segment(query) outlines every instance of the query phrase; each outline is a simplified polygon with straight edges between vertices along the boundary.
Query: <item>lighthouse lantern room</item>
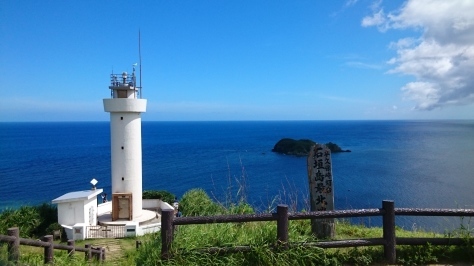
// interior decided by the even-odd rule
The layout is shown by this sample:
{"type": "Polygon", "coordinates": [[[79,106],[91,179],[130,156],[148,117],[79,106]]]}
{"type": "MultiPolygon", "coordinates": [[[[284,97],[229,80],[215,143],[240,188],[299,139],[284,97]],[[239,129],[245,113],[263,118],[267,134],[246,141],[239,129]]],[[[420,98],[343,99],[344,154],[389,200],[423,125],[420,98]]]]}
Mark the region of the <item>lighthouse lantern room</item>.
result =
{"type": "Polygon", "coordinates": [[[135,71],[135,64],[131,76],[126,72],[119,74],[111,74],[111,79],[109,88],[111,92],[111,98],[103,99],[104,111],[110,113],[111,157],[112,220],[135,220],[141,216],[142,212],[142,155],[141,132],[141,113],[145,112],[147,101],[141,98],[141,87],[137,87],[135,71]]]}

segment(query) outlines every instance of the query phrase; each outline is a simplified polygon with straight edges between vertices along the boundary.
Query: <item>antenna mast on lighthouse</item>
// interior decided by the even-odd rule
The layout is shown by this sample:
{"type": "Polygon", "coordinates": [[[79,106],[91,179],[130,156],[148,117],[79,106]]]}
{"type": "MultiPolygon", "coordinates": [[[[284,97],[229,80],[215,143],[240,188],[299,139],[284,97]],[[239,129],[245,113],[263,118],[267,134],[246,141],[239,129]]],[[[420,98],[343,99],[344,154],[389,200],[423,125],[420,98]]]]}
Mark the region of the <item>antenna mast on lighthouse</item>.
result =
{"type": "Polygon", "coordinates": [[[140,28],[139,31],[139,41],[138,39],[139,45],[139,90],[140,98],[142,98],[142,68],[141,51],[141,41],[140,28]]]}

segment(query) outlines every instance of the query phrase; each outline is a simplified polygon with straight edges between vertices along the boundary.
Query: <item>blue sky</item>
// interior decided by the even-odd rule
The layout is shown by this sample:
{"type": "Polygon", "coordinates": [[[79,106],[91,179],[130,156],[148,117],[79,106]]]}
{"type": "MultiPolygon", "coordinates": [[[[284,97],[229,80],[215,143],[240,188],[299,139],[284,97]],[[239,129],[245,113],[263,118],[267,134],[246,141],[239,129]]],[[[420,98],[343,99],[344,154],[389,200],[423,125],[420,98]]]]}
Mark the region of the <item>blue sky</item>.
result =
{"type": "Polygon", "coordinates": [[[148,110],[142,117],[149,121],[230,120],[328,120],[377,119],[474,119],[474,1],[415,0],[401,1],[367,1],[363,0],[333,1],[244,1],[36,1],[2,1],[0,12],[0,70],[2,74],[0,106],[0,121],[105,121],[110,118],[103,110],[102,99],[110,97],[108,86],[110,72],[132,71],[132,64],[138,62],[138,29],[141,31],[142,55],[143,95],[148,101],[148,110]]]}

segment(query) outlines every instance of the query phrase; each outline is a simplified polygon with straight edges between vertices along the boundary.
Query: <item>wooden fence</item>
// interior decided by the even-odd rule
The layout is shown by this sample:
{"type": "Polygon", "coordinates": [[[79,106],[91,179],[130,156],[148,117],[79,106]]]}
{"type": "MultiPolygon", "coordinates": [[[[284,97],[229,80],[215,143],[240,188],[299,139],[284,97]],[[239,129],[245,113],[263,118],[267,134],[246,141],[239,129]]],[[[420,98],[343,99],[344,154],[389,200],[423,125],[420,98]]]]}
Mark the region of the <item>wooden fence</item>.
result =
{"type": "Polygon", "coordinates": [[[16,263],[18,262],[20,253],[19,250],[20,245],[24,245],[40,247],[44,247],[44,264],[53,263],[53,259],[54,249],[65,250],[69,251],[69,256],[73,256],[75,252],[85,252],[85,259],[89,261],[94,257],[101,262],[105,260],[105,247],[99,247],[95,248],[90,244],[86,244],[84,248],[78,247],[75,246],[75,241],[70,239],[66,245],[62,245],[53,243],[53,235],[48,235],[44,236],[40,241],[32,239],[25,239],[19,237],[19,231],[18,227],[16,227],[7,229],[7,235],[0,235],[0,242],[6,242],[8,251],[8,261],[16,263]]]}
{"type": "MultiPolygon", "coordinates": [[[[394,208],[394,201],[386,200],[382,202],[382,208],[376,209],[343,210],[333,211],[325,211],[298,213],[288,214],[288,205],[278,205],[276,213],[244,215],[227,215],[200,217],[174,217],[174,210],[162,210],[162,226],[161,230],[162,244],[161,256],[163,260],[171,257],[170,249],[173,239],[175,226],[180,225],[222,223],[234,223],[268,221],[277,221],[277,234],[276,245],[287,250],[290,246],[288,235],[288,230],[289,220],[340,218],[366,217],[373,216],[382,216],[383,222],[383,238],[372,238],[331,241],[321,241],[310,243],[298,243],[301,245],[325,248],[333,248],[367,246],[372,246],[383,245],[385,260],[391,264],[396,263],[396,245],[423,245],[429,243],[433,245],[462,245],[472,243],[463,238],[397,238],[395,232],[395,216],[474,216],[474,209],[440,209],[394,208]]],[[[232,248],[217,247],[206,249],[210,252],[231,252],[248,251],[252,249],[248,246],[230,247],[232,248]]]]}

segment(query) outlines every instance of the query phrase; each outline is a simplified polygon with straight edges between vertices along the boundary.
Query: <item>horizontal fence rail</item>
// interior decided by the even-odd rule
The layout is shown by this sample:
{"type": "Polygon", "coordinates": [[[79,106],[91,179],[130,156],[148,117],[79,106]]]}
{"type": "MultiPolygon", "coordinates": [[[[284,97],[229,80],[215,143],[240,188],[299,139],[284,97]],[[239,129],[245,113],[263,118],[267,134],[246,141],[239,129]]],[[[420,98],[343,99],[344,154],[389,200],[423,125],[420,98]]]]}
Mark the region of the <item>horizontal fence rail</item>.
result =
{"type": "Polygon", "coordinates": [[[84,248],[78,247],[75,246],[75,240],[68,240],[67,245],[57,244],[53,243],[53,235],[47,235],[39,240],[20,238],[19,235],[19,230],[16,226],[7,230],[7,235],[0,235],[0,242],[6,242],[8,251],[8,260],[15,263],[19,262],[19,246],[23,245],[39,247],[44,247],[44,264],[53,263],[53,253],[54,249],[63,250],[67,250],[70,257],[76,252],[85,252],[85,259],[89,261],[94,258],[101,262],[105,260],[105,247],[94,247],[90,244],[86,244],[84,248]]]}
{"type": "Polygon", "coordinates": [[[473,211],[474,213],[474,209],[446,209],[416,208],[396,208],[395,210],[395,214],[401,216],[459,216],[457,217],[464,216],[474,216],[473,211]]]}
{"type": "MultiPolygon", "coordinates": [[[[384,200],[382,203],[382,208],[376,209],[340,210],[297,213],[288,213],[288,205],[277,205],[277,213],[263,214],[237,215],[225,215],[198,217],[175,217],[172,210],[162,210],[162,226],[161,230],[162,242],[161,256],[163,260],[171,257],[170,250],[174,235],[174,226],[181,225],[223,223],[261,222],[268,221],[277,221],[277,237],[276,242],[278,246],[284,249],[297,245],[312,247],[331,248],[356,247],[363,246],[383,246],[385,259],[390,264],[396,263],[396,245],[424,245],[428,243],[435,245],[461,245],[466,244],[466,239],[460,238],[397,238],[395,232],[395,216],[474,216],[474,209],[442,209],[408,208],[394,208],[394,201],[384,200]],[[288,220],[317,219],[367,217],[370,216],[382,216],[383,222],[383,238],[360,239],[329,241],[321,241],[309,243],[288,243],[288,220]]],[[[237,246],[235,247],[216,247],[204,248],[200,250],[212,253],[237,252],[252,250],[249,246],[237,246]]]]}

